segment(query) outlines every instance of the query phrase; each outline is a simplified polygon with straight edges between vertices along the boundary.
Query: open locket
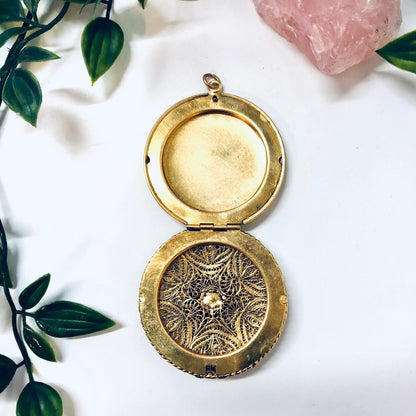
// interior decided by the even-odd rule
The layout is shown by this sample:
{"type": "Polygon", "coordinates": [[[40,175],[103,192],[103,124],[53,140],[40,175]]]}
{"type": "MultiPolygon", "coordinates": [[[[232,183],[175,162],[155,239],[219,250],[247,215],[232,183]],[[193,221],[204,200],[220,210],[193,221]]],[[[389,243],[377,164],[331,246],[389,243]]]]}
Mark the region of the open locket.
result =
{"type": "Polygon", "coordinates": [[[224,377],[237,374],[255,365],[275,344],[283,328],[287,313],[287,296],[281,272],[272,255],[258,240],[241,230],[241,226],[259,216],[270,204],[280,189],[284,175],[285,159],[283,144],[278,130],[268,116],[259,108],[245,99],[222,93],[222,85],[217,75],[205,74],[203,79],[210,93],[190,97],[174,105],[157,121],[148,139],[145,152],[145,170],[150,190],[158,202],[167,213],[186,225],[187,230],[173,237],[160,247],[145,268],[140,288],[139,306],[143,327],[150,341],[160,354],[179,369],[199,377],[224,377]]]}

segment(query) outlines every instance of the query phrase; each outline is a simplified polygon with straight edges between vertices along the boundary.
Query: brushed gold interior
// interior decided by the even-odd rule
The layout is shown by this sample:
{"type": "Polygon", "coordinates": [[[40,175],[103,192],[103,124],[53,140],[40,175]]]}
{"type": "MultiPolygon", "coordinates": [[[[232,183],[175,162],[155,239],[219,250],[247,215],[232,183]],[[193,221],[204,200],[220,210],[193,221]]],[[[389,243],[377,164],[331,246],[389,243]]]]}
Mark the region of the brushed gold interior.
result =
{"type": "Polygon", "coordinates": [[[217,226],[248,223],[260,215],[268,207],[279,191],[284,177],[285,159],[283,144],[279,132],[269,117],[258,107],[242,98],[218,92],[190,97],[178,103],[166,111],[156,123],[149,136],[145,153],[145,166],[148,183],[151,191],[158,202],[170,215],[188,226],[203,224],[213,224],[217,226]]]}
{"type": "Polygon", "coordinates": [[[256,193],[263,181],[267,167],[267,159],[266,150],[262,140],[253,128],[245,122],[230,114],[218,112],[209,112],[192,117],[175,129],[165,142],[163,153],[163,162],[164,176],[171,190],[182,202],[195,209],[208,212],[221,212],[235,208],[245,203],[256,193]]]}

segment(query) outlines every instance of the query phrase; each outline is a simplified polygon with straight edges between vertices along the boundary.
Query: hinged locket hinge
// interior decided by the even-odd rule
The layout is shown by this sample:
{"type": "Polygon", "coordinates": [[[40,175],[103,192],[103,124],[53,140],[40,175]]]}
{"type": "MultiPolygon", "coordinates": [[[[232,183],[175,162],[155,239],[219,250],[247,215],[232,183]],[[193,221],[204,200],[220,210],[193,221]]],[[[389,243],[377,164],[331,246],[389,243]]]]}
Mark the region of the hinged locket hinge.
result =
{"type": "Polygon", "coordinates": [[[186,227],[188,231],[225,231],[240,230],[241,228],[241,224],[232,224],[220,225],[216,225],[212,223],[202,223],[198,224],[194,224],[196,225],[190,224],[186,227]]]}

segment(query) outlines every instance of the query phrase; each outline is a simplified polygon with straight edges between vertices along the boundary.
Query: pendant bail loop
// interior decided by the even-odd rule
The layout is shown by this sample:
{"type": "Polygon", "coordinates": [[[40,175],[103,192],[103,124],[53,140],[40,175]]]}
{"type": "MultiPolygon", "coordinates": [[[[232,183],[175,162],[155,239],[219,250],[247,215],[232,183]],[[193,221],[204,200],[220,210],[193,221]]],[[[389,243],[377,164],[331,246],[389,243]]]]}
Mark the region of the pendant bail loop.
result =
{"type": "Polygon", "coordinates": [[[208,73],[203,75],[203,80],[208,89],[211,94],[217,94],[222,92],[223,88],[223,86],[218,76],[214,74],[208,73]]]}

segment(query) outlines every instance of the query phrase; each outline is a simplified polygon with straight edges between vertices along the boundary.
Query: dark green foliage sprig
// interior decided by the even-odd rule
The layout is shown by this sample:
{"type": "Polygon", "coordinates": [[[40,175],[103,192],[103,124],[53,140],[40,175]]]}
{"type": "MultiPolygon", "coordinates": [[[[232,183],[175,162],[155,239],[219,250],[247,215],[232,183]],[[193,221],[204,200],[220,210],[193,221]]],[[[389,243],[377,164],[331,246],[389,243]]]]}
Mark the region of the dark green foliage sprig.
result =
{"type": "MultiPolygon", "coordinates": [[[[0,71],[0,106],[3,101],[8,107],[35,127],[42,101],[42,94],[41,87],[36,77],[30,70],[21,67],[21,63],[47,61],[59,59],[57,55],[50,51],[36,46],[27,46],[27,44],[55,27],[64,18],[72,2],[82,5],[81,12],[87,5],[95,4],[94,15],[98,4],[103,3],[106,7],[105,17],[97,17],[89,22],[82,33],[81,48],[87,70],[93,83],[111,68],[121,51],[124,43],[124,34],[122,28],[110,18],[113,0],[54,0],[63,5],[56,16],[48,23],[41,23],[38,18],[37,13],[40,0],[0,0],[0,23],[18,25],[5,29],[0,35],[0,47],[4,46],[11,38],[16,38],[0,71]]],[[[143,8],[146,1],[139,1],[143,8]]]]}
{"type": "Polygon", "coordinates": [[[392,41],[386,45],[382,48],[376,51],[379,55],[390,63],[403,70],[411,72],[416,74],[416,31],[412,31],[392,41]]]}
{"type": "Polygon", "coordinates": [[[23,389],[17,401],[16,416],[63,416],[63,404],[59,393],[49,385],[35,381],[32,369],[32,363],[27,347],[37,356],[44,359],[55,363],[56,359],[54,351],[44,334],[48,336],[61,338],[78,336],[90,334],[110,328],[115,324],[112,320],[92,309],[78,303],[67,301],[55,301],[38,307],[47,290],[50,282],[50,275],[46,274],[27,286],[20,294],[18,298],[19,308],[15,304],[11,295],[12,283],[7,262],[7,240],[3,226],[0,220],[0,284],[3,288],[5,296],[11,311],[13,333],[22,357],[21,361],[17,363],[8,357],[0,354],[0,393],[4,391],[13,379],[18,368],[24,365],[29,379],[28,383],[23,389]],[[27,323],[29,319],[34,321],[40,332],[38,332],[27,323]]]}

